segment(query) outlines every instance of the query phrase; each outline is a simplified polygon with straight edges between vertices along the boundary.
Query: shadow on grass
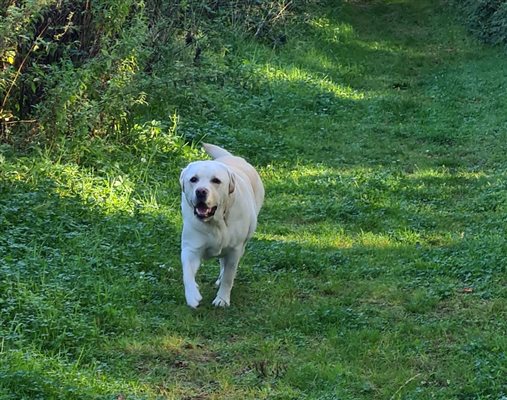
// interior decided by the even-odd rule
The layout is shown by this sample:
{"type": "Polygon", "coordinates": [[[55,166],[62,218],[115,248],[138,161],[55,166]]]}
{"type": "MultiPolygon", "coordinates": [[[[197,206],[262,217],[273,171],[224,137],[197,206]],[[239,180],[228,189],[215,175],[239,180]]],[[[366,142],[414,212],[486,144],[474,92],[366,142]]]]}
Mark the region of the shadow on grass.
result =
{"type": "MultiPolygon", "coordinates": [[[[237,57],[250,61],[242,62],[236,77],[225,81],[208,100],[213,111],[205,120],[184,132],[191,132],[191,136],[219,143],[259,165],[279,164],[299,160],[330,165],[376,166],[399,162],[410,165],[439,165],[460,166],[464,157],[474,162],[480,161],[467,148],[475,135],[469,124],[470,115],[479,116],[462,97],[464,92],[443,90],[445,70],[478,48],[455,40],[459,28],[437,6],[421,5],[417,2],[346,2],[336,6],[334,1],[328,8],[317,8],[321,15],[312,15],[313,24],[309,24],[274,56],[270,50],[259,51],[252,57],[250,47],[237,57]],[[434,28],[439,24],[451,26],[445,32],[434,28]]],[[[453,77],[453,85],[459,85],[460,77],[453,77]]],[[[487,129],[494,129],[494,124],[489,124],[487,129]]]]}
{"type": "MultiPolygon", "coordinates": [[[[387,390],[390,380],[408,379],[406,373],[419,373],[419,366],[409,368],[399,360],[417,360],[427,369],[425,353],[415,355],[409,350],[424,334],[431,352],[436,341],[428,327],[459,326],[463,309],[453,304],[471,286],[476,292],[471,296],[494,299],[500,297],[505,273],[505,243],[493,235],[468,241],[420,242],[396,237],[396,229],[406,229],[399,215],[384,214],[385,226],[390,225],[392,232],[383,231],[380,222],[375,230],[364,230],[380,211],[375,208],[357,210],[364,215],[364,226],[356,221],[352,210],[346,224],[337,199],[337,214],[327,208],[318,219],[315,211],[295,224],[294,218],[303,203],[275,198],[266,203],[258,236],[250,244],[233,292],[233,307],[224,311],[210,307],[218,266],[210,261],[199,273],[204,300],[198,311],[189,310],[184,304],[179,263],[179,228],[167,214],[104,212],[84,202],[82,197],[61,195],[58,181],[40,178],[33,184],[5,179],[1,193],[3,234],[0,238],[3,348],[2,389],[5,393],[63,397],[72,392],[84,398],[122,393],[156,395],[243,395],[257,393],[258,385],[269,381],[273,387],[308,395],[350,390],[360,396],[366,379],[387,390]],[[392,371],[372,377],[367,371],[376,361],[392,371]],[[390,343],[385,353],[374,357],[366,353],[383,341],[390,343]],[[404,335],[403,347],[394,340],[409,328],[412,332],[404,335]],[[86,379],[76,383],[77,371],[84,371],[86,379]],[[426,327],[415,328],[422,319],[426,327]],[[359,366],[371,357],[365,368],[359,366]]],[[[322,176],[300,179],[298,191],[305,194],[301,199],[323,206],[321,192],[328,192],[330,185],[322,176]]],[[[377,185],[380,193],[393,197],[397,192],[396,187],[385,186],[386,176],[363,180],[369,194],[377,185]]],[[[469,332],[448,335],[449,349],[465,345],[474,331],[472,326],[469,332]]],[[[296,185],[268,183],[272,196],[282,193],[289,195],[296,185]]],[[[404,184],[419,187],[423,181],[409,180],[404,184]]],[[[435,373],[444,378],[447,372],[437,369],[435,373]]],[[[353,196],[352,189],[344,186],[343,191],[353,196]]],[[[447,364],[443,354],[438,361],[447,364]]],[[[469,362],[469,354],[460,361],[469,362]]]]}
{"type": "Polygon", "coordinates": [[[176,252],[179,240],[179,229],[167,213],[149,214],[141,209],[137,212],[104,212],[95,204],[86,202],[81,196],[62,194],[58,183],[48,178],[38,178],[34,185],[14,180],[6,180],[2,183],[0,217],[3,232],[0,238],[0,256],[2,268],[3,303],[2,312],[5,346],[28,342],[36,347],[50,352],[78,354],[83,347],[93,347],[95,340],[148,323],[144,318],[153,301],[175,304],[179,291],[171,290],[179,279],[179,258],[176,252]],[[169,288],[160,292],[159,281],[165,282],[169,288]]]}

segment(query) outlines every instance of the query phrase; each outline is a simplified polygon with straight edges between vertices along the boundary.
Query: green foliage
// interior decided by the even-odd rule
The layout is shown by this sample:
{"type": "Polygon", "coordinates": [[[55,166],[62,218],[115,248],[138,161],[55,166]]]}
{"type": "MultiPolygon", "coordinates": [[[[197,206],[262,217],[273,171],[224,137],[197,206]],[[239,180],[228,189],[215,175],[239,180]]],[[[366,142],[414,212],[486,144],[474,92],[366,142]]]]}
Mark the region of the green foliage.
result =
{"type": "Polygon", "coordinates": [[[3,68],[0,74],[0,139],[22,146],[37,141],[54,141],[64,137],[82,142],[90,136],[108,136],[127,139],[140,105],[152,106],[146,92],[161,84],[153,73],[154,66],[163,58],[172,57],[169,67],[171,72],[161,90],[170,92],[176,97],[183,88],[181,82],[188,81],[188,70],[197,70],[207,48],[214,45],[224,30],[239,30],[278,46],[287,40],[282,27],[298,2],[272,1],[241,1],[229,4],[214,0],[172,1],[167,2],[122,0],[110,1],[81,1],[29,0],[18,2],[6,0],[0,23],[0,58],[3,68]],[[167,85],[167,80],[171,80],[175,85],[167,85]]]}
{"type": "Polygon", "coordinates": [[[0,46],[0,52],[5,69],[0,76],[2,130],[3,139],[21,144],[25,141],[44,138],[54,139],[63,136],[83,138],[85,134],[103,134],[118,131],[119,127],[125,125],[126,116],[133,105],[142,100],[142,95],[136,91],[134,78],[148,57],[145,44],[149,35],[142,4],[129,1],[108,2],[29,1],[9,3],[4,12],[6,16],[0,24],[0,30],[8,34],[0,46]]]}
{"type": "Polygon", "coordinates": [[[492,44],[507,44],[507,1],[503,0],[468,0],[464,2],[457,2],[458,6],[463,10],[467,25],[474,34],[483,41],[492,44]]]}

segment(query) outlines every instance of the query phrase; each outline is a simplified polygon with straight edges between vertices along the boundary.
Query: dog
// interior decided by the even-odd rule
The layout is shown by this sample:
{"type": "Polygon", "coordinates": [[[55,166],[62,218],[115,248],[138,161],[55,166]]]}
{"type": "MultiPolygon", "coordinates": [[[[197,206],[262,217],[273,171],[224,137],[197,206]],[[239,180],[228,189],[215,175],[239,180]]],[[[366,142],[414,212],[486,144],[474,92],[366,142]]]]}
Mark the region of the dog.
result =
{"type": "Polygon", "coordinates": [[[220,274],[216,283],[218,290],[216,297],[212,303],[216,307],[230,307],[230,297],[239,262],[244,253],[247,242],[254,234],[257,224],[257,218],[263,203],[265,191],[260,177],[255,168],[242,158],[233,155],[221,147],[210,144],[203,144],[203,149],[213,160],[191,162],[180,174],[180,183],[182,192],[181,205],[183,224],[181,243],[181,258],[186,301],[190,307],[196,308],[202,299],[195,278],[202,260],[213,257],[218,257],[220,261],[220,274]]]}

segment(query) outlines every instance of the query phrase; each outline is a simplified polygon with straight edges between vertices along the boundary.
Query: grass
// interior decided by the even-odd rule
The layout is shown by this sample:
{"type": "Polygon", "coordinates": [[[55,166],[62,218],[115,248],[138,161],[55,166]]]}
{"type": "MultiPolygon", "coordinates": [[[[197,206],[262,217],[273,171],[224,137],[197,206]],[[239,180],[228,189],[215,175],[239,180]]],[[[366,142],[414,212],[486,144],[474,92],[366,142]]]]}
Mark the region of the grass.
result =
{"type": "Polygon", "coordinates": [[[505,54],[501,49],[483,47],[472,40],[438,1],[319,2],[309,8],[306,21],[294,27],[286,45],[275,50],[239,37],[230,37],[225,58],[210,52],[186,92],[157,102],[157,87],[148,107],[140,111],[130,145],[99,138],[58,149],[37,149],[27,154],[2,146],[0,161],[0,337],[0,399],[502,399],[507,396],[506,199],[507,104],[503,101],[507,80],[505,54]],[[179,258],[180,217],[178,175],[185,163],[203,156],[182,137],[218,143],[243,156],[259,167],[268,193],[258,230],[243,260],[229,310],[211,307],[218,264],[211,260],[199,271],[204,305],[194,311],[184,305],[179,258]]]}

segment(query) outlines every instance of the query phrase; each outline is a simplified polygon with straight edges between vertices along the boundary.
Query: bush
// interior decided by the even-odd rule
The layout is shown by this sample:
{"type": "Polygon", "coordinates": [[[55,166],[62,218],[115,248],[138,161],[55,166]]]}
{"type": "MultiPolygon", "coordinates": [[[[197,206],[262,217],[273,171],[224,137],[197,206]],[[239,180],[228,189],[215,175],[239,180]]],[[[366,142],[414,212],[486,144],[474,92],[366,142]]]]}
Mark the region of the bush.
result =
{"type": "Polygon", "coordinates": [[[466,19],[466,23],[469,28],[478,38],[487,43],[494,44],[507,44],[507,0],[467,0],[464,2],[456,2],[463,11],[466,19]]]}
{"type": "Polygon", "coordinates": [[[131,105],[139,100],[137,95],[131,95],[131,82],[149,54],[143,45],[148,39],[148,29],[144,14],[144,7],[130,0],[104,1],[81,1],[29,0],[18,2],[8,0],[0,24],[0,35],[4,38],[0,44],[0,55],[3,67],[0,77],[2,140],[30,141],[39,136],[85,133],[100,133],[118,127],[131,105]]]}
{"type": "MultiPolygon", "coordinates": [[[[0,140],[19,145],[65,137],[81,139],[91,136],[105,136],[124,137],[136,123],[134,115],[140,105],[146,105],[147,99],[144,89],[160,83],[153,68],[161,62],[184,63],[183,74],[190,68],[198,68],[203,53],[214,40],[223,40],[223,32],[237,30],[274,45],[284,43],[283,22],[300,1],[272,0],[268,1],[246,0],[231,2],[220,0],[144,0],[78,0],[0,0],[0,140]]],[[[177,90],[174,78],[172,87],[165,82],[164,91],[177,90]]]]}

